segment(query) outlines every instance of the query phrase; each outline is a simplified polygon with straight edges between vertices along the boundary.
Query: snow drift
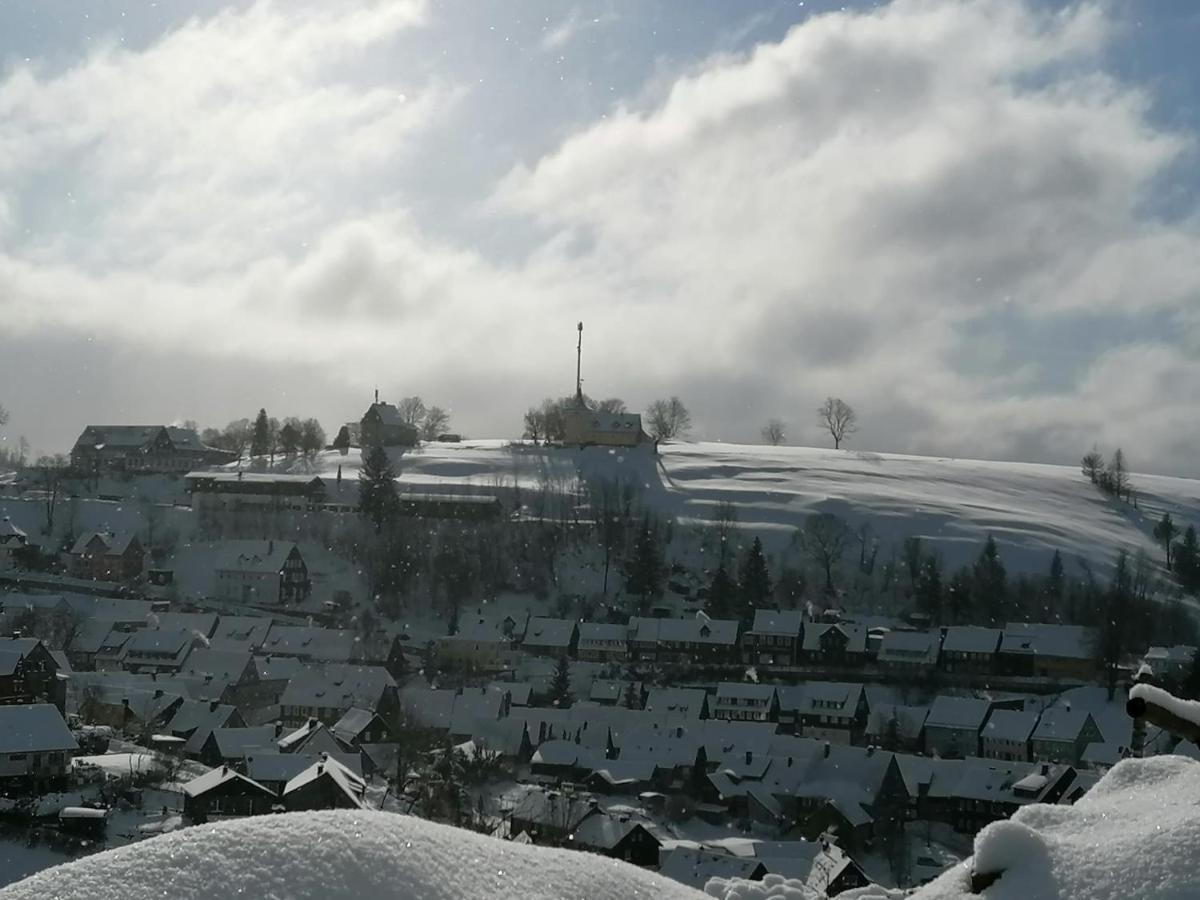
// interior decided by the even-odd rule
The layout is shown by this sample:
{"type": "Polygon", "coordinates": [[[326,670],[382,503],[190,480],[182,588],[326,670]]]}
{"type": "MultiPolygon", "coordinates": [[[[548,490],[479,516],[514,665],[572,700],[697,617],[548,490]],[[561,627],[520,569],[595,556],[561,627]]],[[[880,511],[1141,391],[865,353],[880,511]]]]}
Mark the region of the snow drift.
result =
{"type": "Polygon", "coordinates": [[[378,812],[335,811],[264,816],[194,827],[46,870],[0,891],[2,900],[162,900],[227,900],[271,897],[292,900],[460,900],[465,897],[531,900],[652,898],[656,900],[701,900],[702,896],[689,888],[622,862],[574,851],[544,849],[504,841],[402,815],[378,812]]]}

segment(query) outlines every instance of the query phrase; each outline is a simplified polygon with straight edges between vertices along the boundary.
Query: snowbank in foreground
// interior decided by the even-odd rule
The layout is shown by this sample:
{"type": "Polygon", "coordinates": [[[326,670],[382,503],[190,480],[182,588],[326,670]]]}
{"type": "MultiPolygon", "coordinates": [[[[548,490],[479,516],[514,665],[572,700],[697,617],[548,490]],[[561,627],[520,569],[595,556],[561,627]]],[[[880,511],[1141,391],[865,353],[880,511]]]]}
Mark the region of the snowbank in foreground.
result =
{"type": "Polygon", "coordinates": [[[651,898],[655,900],[702,900],[703,896],[679,884],[624,863],[585,853],[545,849],[515,844],[397,814],[342,811],[265,816],[190,828],[47,870],[0,891],[0,900],[162,900],[215,900],[276,897],[292,900],[453,900],[487,898],[531,900],[651,898]]]}
{"type": "Polygon", "coordinates": [[[1178,756],[1162,756],[1143,760],[1126,760],[1116,765],[1075,807],[1036,805],[1019,810],[1011,820],[991,824],[976,837],[974,860],[965,862],[914,894],[912,900],[962,900],[981,896],[970,891],[972,864],[978,872],[1002,872],[982,896],[992,900],[1192,900],[1200,895],[1200,763],[1178,756]]]}

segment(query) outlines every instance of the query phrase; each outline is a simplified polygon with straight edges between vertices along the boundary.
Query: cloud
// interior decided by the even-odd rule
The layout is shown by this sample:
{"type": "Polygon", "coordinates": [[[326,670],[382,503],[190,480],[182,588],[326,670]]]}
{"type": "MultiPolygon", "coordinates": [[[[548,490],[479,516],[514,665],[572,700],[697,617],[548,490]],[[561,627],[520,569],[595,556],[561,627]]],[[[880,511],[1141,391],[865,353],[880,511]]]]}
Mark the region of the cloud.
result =
{"type": "Polygon", "coordinates": [[[564,18],[554,25],[545,29],[540,42],[540,48],[545,52],[556,52],[561,50],[588,30],[598,26],[608,24],[616,20],[616,15],[610,11],[598,16],[585,15],[579,7],[572,7],[564,18]]]}
{"type": "MultiPolygon", "coordinates": [[[[29,209],[42,208],[29,238],[0,251],[0,312],[8,332],[30,341],[49,330],[96,336],[99,341],[291,366],[300,358],[329,379],[328,399],[382,380],[386,391],[420,391],[455,407],[459,425],[474,434],[513,434],[525,405],[572,387],[574,322],[585,319],[585,374],[591,394],[624,396],[636,408],[659,393],[687,398],[704,435],[755,440],[765,418],[783,416],[794,440],[822,441],[813,411],[826,394],[840,394],[860,410],[860,446],[905,451],[1073,461],[1091,443],[1122,444],[1140,466],[1194,472],[1199,421],[1184,385],[1195,383],[1200,234],[1195,214],[1170,220],[1154,215],[1155,188],[1193,150],[1191,137],[1154,125],[1147,93],[1105,71],[1105,53],[1119,25],[1104,6],[1083,3],[1055,13],[997,0],[900,0],[876,11],[813,16],[776,42],[695,64],[656,99],[621,106],[512,168],[474,212],[474,224],[506,234],[517,249],[503,257],[482,249],[412,200],[402,171],[468,94],[449,72],[409,75],[394,42],[428,19],[420,3],[376,3],[344,15],[271,3],[191,22],[140,52],[103,48],[58,75],[20,67],[0,82],[0,184],[26,186],[4,206],[9,235],[24,234],[29,209]],[[1077,327],[1095,350],[1054,383],[1043,377],[1051,361],[1016,342],[988,342],[987,323],[1002,313],[1032,329],[1077,327]],[[1144,331],[1148,319],[1180,323],[1165,336],[1144,331]]],[[[567,42],[585,22],[573,11],[542,42],[567,42]]]]}

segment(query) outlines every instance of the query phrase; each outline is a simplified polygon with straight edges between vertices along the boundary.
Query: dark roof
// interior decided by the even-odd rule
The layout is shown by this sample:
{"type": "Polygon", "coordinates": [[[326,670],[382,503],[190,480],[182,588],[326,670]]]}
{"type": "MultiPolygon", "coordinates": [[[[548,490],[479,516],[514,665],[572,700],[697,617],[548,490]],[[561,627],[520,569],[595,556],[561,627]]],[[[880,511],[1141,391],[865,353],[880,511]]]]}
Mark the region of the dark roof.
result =
{"type": "Polygon", "coordinates": [[[73,751],[79,748],[57,708],[51,704],[0,706],[0,753],[6,754],[17,753],[58,751],[62,750],[73,751]]]}

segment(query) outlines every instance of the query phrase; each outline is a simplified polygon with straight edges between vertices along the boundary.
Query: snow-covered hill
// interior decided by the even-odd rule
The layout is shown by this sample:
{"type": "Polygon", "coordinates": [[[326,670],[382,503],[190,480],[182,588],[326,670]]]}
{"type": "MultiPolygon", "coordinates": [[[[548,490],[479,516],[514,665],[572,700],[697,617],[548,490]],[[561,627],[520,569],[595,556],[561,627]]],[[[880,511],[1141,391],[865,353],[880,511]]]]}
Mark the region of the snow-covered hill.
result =
{"type": "MultiPolygon", "coordinates": [[[[685,522],[713,519],[718,504],[727,500],[737,507],[739,524],[778,546],[813,512],[833,512],[856,528],[867,521],[885,549],[917,534],[938,549],[949,566],[973,559],[989,532],[1000,543],[1009,571],[1045,571],[1054,550],[1060,550],[1068,562],[1079,557],[1105,568],[1120,547],[1162,557],[1151,531],[1165,510],[1180,524],[1200,523],[1200,480],[1136,474],[1137,507],[1105,497],[1073,467],[896,455],[843,450],[702,443],[663,444],[658,457],[644,451],[570,450],[510,446],[496,440],[457,444],[434,444],[396,456],[401,482],[413,490],[498,491],[511,494],[515,485],[528,496],[542,485],[570,486],[578,476],[624,478],[642,486],[650,502],[664,514],[685,522]]],[[[333,475],[341,465],[344,478],[357,478],[358,451],[343,456],[329,452],[317,463],[317,470],[333,475]]]]}

